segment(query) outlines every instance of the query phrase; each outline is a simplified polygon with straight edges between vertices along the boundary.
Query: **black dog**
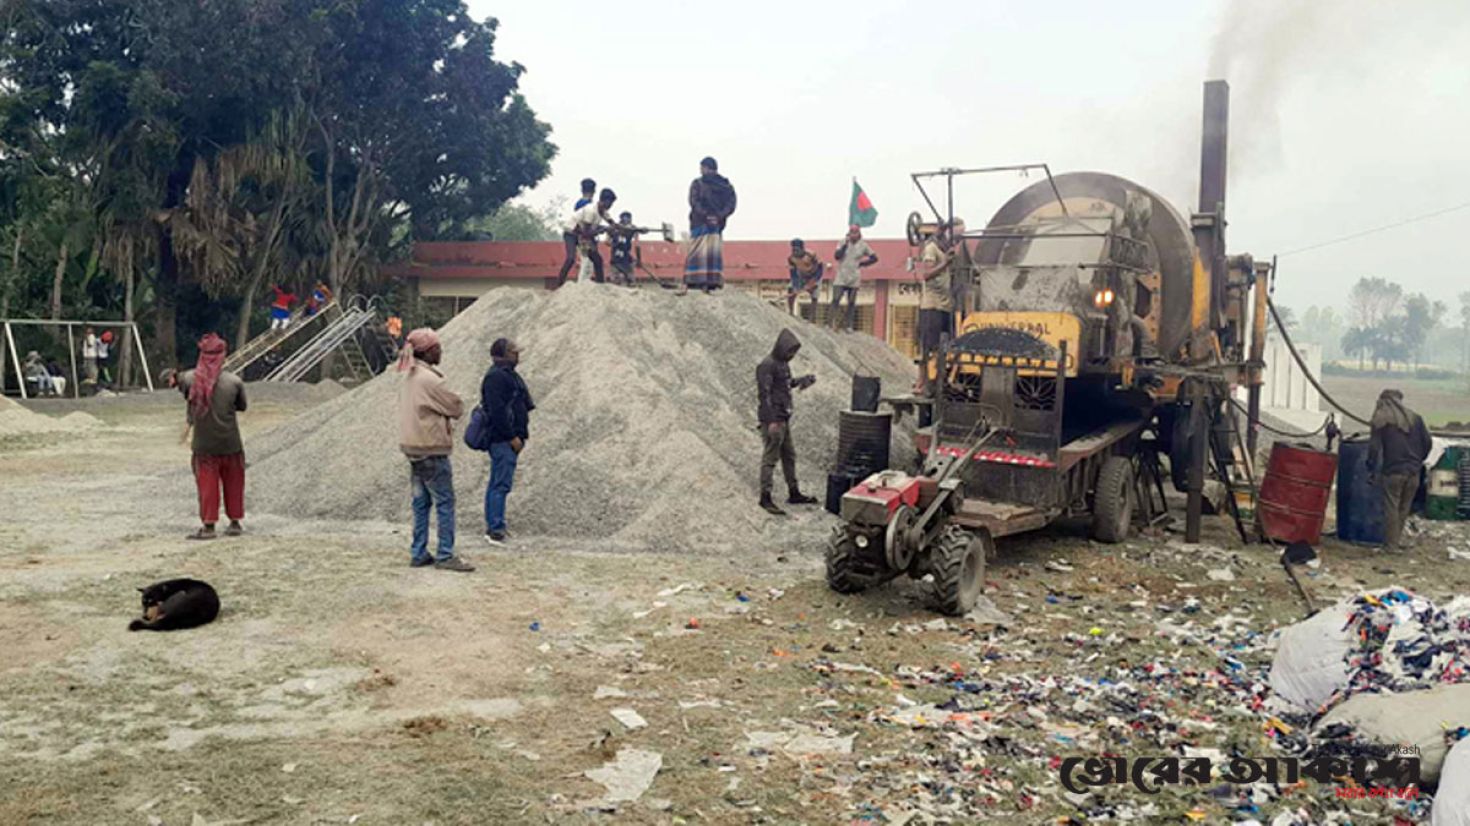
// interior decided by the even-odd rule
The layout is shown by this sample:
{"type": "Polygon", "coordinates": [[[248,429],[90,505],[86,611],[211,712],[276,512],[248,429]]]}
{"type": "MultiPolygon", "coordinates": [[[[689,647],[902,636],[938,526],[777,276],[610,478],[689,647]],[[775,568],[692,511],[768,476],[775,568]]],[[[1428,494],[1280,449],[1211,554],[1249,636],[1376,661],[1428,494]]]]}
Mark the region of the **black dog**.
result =
{"type": "Polygon", "coordinates": [[[213,621],[219,613],[220,603],[216,591],[207,583],[191,579],[176,579],[159,582],[139,590],[142,596],[143,618],[132,620],[127,629],[131,631],[143,630],[164,631],[196,627],[213,621]]]}

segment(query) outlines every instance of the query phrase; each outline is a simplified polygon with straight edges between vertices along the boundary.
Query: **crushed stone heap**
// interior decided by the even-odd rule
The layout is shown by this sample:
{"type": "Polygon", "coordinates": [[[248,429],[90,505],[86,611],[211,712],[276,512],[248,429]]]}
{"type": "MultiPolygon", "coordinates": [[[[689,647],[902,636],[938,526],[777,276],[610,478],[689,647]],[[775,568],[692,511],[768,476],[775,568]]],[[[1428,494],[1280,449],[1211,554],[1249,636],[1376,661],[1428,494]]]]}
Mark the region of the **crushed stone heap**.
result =
{"type": "Polygon", "coordinates": [[[102,421],[84,412],[74,411],[63,416],[55,417],[35,412],[7,398],[0,396],[0,437],[21,437],[35,434],[76,433],[104,427],[102,421]]]}
{"type": "MultiPolygon", "coordinates": [[[[792,375],[816,374],[817,384],[795,394],[794,430],[803,491],[821,497],[836,447],[838,412],[849,407],[853,373],[880,376],[888,393],[912,383],[912,363],[883,342],[866,335],[829,332],[743,293],[677,295],[651,287],[635,291],[594,284],[570,284],[552,294],[513,288],[492,290],[440,330],[445,352],[443,366],[450,385],[473,408],[494,339],[507,336],[521,344],[521,372],[535,400],[529,440],[521,458],[507,516],[513,535],[596,540],[599,546],[670,550],[704,550],[761,546],[774,549],[825,535],[827,522],[815,514],[775,521],[756,507],[761,440],[756,427],[755,369],[783,327],[791,327],[802,341],[792,375]]],[[[390,371],[246,443],[249,508],[287,515],[339,519],[407,520],[409,512],[408,464],[397,448],[395,405],[403,375],[390,371]]],[[[465,418],[456,430],[454,472],[461,545],[484,532],[483,496],[489,458],[462,445],[465,418]]],[[[908,439],[896,426],[895,458],[911,455],[908,439]]],[[[778,467],[775,494],[783,502],[786,494],[778,467]]]]}

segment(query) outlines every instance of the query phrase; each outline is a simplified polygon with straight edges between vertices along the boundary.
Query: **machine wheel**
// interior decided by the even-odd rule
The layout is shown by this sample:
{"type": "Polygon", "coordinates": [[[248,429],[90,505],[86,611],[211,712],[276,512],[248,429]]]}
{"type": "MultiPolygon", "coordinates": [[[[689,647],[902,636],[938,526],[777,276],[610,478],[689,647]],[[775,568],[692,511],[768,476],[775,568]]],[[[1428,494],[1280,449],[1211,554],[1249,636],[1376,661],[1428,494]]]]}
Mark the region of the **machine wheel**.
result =
{"type": "Polygon", "coordinates": [[[1134,479],[1131,459],[1121,456],[1112,456],[1106,459],[1098,475],[1094,497],[1092,534],[1098,541],[1111,544],[1123,541],[1127,536],[1132,523],[1134,506],[1134,479]]]}
{"type": "Polygon", "coordinates": [[[837,526],[829,538],[825,556],[827,581],[830,588],[839,593],[847,594],[860,592],[873,583],[872,578],[859,574],[856,569],[858,549],[852,536],[843,526],[837,526]]]}
{"type": "Polygon", "coordinates": [[[933,576],[939,611],[954,616],[963,615],[972,609],[983,590],[986,558],[993,543],[987,531],[981,531],[974,535],[954,525],[947,526],[928,549],[929,567],[933,576]]]}

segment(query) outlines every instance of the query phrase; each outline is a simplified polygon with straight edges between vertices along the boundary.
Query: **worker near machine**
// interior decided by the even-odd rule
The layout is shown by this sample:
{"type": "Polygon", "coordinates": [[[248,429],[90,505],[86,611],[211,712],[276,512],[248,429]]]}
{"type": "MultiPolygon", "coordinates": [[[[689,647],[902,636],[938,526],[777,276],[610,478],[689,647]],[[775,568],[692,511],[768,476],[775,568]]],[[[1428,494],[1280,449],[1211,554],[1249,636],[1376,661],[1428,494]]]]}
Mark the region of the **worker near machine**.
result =
{"type": "Polygon", "coordinates": [[[790,421],[793,410],[792,388],[805,389],[815,383],[816,377],[810,374],[792,379],[790,363],[802,345],[790,329],[782,329],[771,352],[755,369],[758,394],[758,417],[763,443],[763,449],[760,473],[760,506],[771,515],[785,515],[784,511],[771,500],[775,462],[780,461],[788,490],[788,503],[794,505],[814,505],[817,499],[801,494],[796,474],[796,454],[790,430],[790,421]]]}
{"type": "Polygon", "coordinates": [[[455,499],[451,461],[454,422],[464,414],[462,399],[450,389],[439,366],[442,356],[442,346],[438,334],[430,328],[418,328],[409,333],[399,356],[397,371],[408,373],[399,391],[397,414],[400,448],[409,461],[412,496],[413,528],[411,542],[411,567],[424,567],[432,564],[437,569],[459,572],[472,572],[474,567],[455,554],[455,499]],[[438,540],[437,557],[428,553],[428,537],[431,506],[437,511],[438,540]]]}
{"type": "Polygon", "coordinates": [[[938,350],[944,337],[954,334],[954,300],[951,290],[951,266],[954,260],[949,227],[942,225],[926,243],[922,250],[920,272],[922,283],[919,316],[919,339],[920,349],[919,378],[914,391],[921,396],[928,392],[928,362],[938,350]]]}
{"type": "Polygon", "coordinates": [[[505,513],[507,499],[512,487],[519,455],[529,437],[528,427],[529,413],[536,408],[526,384],[516,370],[520,353],[518,345],[507,337],[493,341],[491,348],[492,366],[481,381],[481,404],[487,424],[491,467],[485,497],[486,541],[493,546],[505,546],[509,540],[505,513]]]}
{"type": "Polygon", "coordinates": [[[274,296],[270,308],[271,321],[270,330],[277,330],[284,329],[289,325],[291,313],[291,305],[297,300],[295,295],[278,284],[272,286],[274,296]]]}
{"type": "Polygon", "coordinates": [[[592,203],[596,192],[596,183],[594,179],[586,178],[581,181],[580,187],[581,195],[574,205],[573,210],[573,217],[563,229],[562,239],[565,247],[565,256],[558,275],[558,285],[564,284],[570,271],[578,262],[578,239],[575,232],[575,215],[584,207],[592,203]]]}
{"type": "Polygon", "coordinates": [[[619,214],[618,223],[609,228],[609,262],[612,268],[612,280],[616,283],[633,287],[636,280],[634,275],[635,259],[634,249],[637,236],[637,228],[633,225],[631,212],[625,211],[619,214]]]}
{"type": "Polygon", "coordinates": [[[796,300],[802,292],[807,293],[813,308],[813,317],[815,321],[815,306],[817,302],[817,293],[824,271],[824,263],[813,253],[805,248],[803,239],[798,238],[791,241],[791,253],[788,258],[790,284],[787,295],[788,313],[795,314],[796,300]]]}
{"type": "Polygon", "coordinates": [[[837,247],[834,256],[838,262],[833,285],[833,296],[829,311],[829,322],[834,329],[839,329],[838,314],[839,306],[845,296],[848,303],[844,327],[849,331],[854,331],[856,322],[856,301],[861,278],[860,269],[877,263],[878,257],[862,236],[860,227],[852,223],[842,243],[837,247]]]}
{"type": "Polygon", "coordinates": [[[1398,550],[1403,547],[1403,531],[1419,486],[1423,464],[1432,449],[1432,440],[1423,419],[1402,404],[1403,392],[1387,388],[1380,394],[1371,422],[1372,430],[1367,465],[1370,474],[1382,482],[1385,526],[1385,547],[1398,550]]]}
{"type": "Polygon", "coordinates": [[[227,350],[226,342],[215,333],[208,333],[198,341],[199,355],[194,369],[182,372],[171,371],[165,376],[168,386],[177,388],[187,399],[187,421],[191,430],[192,468],[195,476],[201,528],[186,537],[195,540],[215,540],[222,488],[225,512],[230,521],[224,533],[228,536],[241,536],[244,511],[245,463],[237,416],[247,408],[244,384],[239,377],[223,368],[227,350]]]}
{"type": "Polygon", "coordinates": [[[728,219],[736,209],[736,193],[730,181],[718,173],[718,164],[714,158],[706,157],[700,161],[700,176],[692,182],[689,191],[690,219],[690,239],[685,269],[685,287],[710,293],[723,287],[722,234],[728,219]]]}

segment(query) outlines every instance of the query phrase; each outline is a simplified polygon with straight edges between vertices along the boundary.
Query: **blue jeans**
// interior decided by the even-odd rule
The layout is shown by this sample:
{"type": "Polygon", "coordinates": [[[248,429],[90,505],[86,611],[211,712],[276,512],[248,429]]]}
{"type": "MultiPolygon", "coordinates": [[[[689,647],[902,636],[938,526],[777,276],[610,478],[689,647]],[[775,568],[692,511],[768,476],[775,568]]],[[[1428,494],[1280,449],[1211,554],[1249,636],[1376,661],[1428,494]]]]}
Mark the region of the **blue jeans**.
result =
{"type": "Polygon", "coordinates": [[[412,507],[414,519],[411,550],[412,561],[426,561],[429,557],[427,547],[431,504],[436,507],[438,523],[438,548],[437,561],[445,561],[454,557],[455,529],[455,499],[450,458],[446,456],[434,456],[410,461],[412,492],[412,507]]]}
{"type": "Polygon", "coordinates": [[[506,530],[505,511],[507,498],[511,490],[518,457],[510,442],[497,442],[491,444],[489,452],[491,465],[489,481],[485,496],[485,517],[487,533],[502,533],[506,530]]]}

